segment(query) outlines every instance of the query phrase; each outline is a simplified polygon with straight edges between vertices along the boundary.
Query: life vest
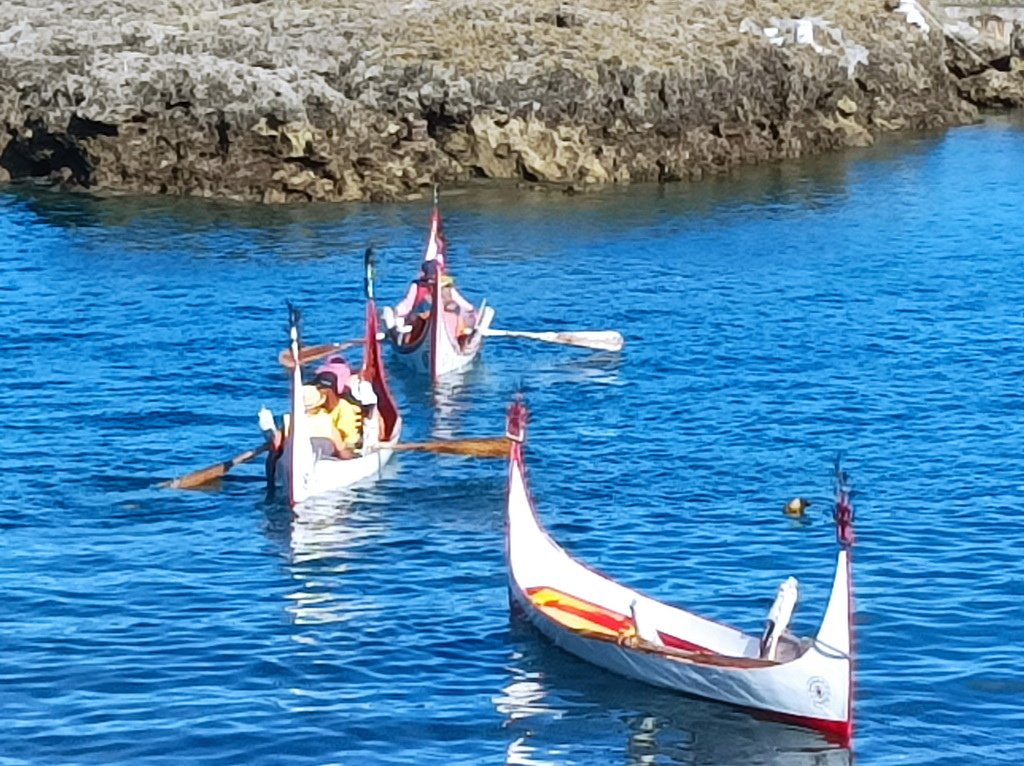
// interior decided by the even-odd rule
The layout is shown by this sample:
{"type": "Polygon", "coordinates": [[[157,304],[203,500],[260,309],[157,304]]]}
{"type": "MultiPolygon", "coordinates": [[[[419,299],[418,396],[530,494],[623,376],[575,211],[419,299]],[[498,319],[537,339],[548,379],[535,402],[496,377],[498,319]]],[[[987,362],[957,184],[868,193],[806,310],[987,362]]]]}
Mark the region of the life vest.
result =
{"type": "Polygon", "coordinates": [[[421,277],[414,280],[417,287],[412,307],[409,314],[418,314],[430,311],[433,297],[433,288],[432,281],[421,277]]]}

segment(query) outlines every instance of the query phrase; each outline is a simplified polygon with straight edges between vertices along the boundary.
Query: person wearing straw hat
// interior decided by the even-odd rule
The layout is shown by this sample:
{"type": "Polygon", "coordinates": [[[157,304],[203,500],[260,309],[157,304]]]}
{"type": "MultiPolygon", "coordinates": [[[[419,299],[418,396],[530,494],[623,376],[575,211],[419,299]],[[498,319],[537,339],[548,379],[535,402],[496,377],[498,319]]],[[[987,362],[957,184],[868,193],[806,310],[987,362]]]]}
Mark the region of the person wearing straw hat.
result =
{"type": "Polygon", "coordinates": [[[312,406],[306,412],[316,423],[314,433],[316,437],[327,438],[331,443],[333,450],[325,455],[346,459],[353,457],[361,441],[362,421],[362,405],[352,397],[348,389],[349,377],[342,378],[337,369],[327,368],[319,371],[314,378],[311,386],[303,386],[304,396],[306,388],[313,388],[317,393],[315,397],[311,397],[312,406]]]}
{"type": "Polygon", "coordinates": [[[325,389],[315,384],[302,386],[302,395],[312,448],[317,457],[346,457],[345,452],[347,448],[345,440],[335,427],[330,411],[326,409],[327,395],[325,389]]]}
{"type": "MultiPolygon", "coordinates": [[[[354,449],[360,439],[360,407],[337,395],[337,386],[335,372],[318,374],[313,383],[302,386],[301,393],[310,435],[311,446],[318,457],[331,457],[347,459],[355,456],[354,449]]],[[[270,411],[263,407],[260,413],[260,425],[266,436],[270,449],[267,469],[268,477],[272,475],[283,448],[284,442],[291,430],[288,415],[284,416],[283,428],[277,429],[270,411]]]]}

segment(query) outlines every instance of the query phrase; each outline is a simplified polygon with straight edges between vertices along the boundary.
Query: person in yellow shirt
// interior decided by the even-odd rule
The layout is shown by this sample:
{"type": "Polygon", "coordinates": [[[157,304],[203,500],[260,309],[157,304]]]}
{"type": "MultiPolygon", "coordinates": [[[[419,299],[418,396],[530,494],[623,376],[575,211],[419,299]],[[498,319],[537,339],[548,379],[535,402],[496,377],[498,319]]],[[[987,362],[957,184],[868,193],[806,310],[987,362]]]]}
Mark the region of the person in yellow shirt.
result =
{"type": "MultiPolygon", "coordinates": [[[[312,445],[318,456],[345,459],[354,458],[363,444],[363,406],[348,387],[348,379],[339,383],[338,371],[321,369],[311,383],[302,387],[303,402],[312,445]]],[[[287,415],[282,429],[278,429],[269,410],[263,408],[260,413],[260,426],[264,431],[271,449],[268,458],[267,473],[269,482],[284,445],[284,441],[290,431],[287,415]]]]}
{"type": "Polygon", "coordinates": [[[334,449],[334,457],[347,459],[355,456],[355,450],[360,446],[362,437],[362,414],[360,405],[348,395],[347,381],[339,380],[339,376],[333,371],[320,371],[311,383],[320,394],[320,402],[308,411],[313,427],[313,436],[330,440],[334,449]]]}

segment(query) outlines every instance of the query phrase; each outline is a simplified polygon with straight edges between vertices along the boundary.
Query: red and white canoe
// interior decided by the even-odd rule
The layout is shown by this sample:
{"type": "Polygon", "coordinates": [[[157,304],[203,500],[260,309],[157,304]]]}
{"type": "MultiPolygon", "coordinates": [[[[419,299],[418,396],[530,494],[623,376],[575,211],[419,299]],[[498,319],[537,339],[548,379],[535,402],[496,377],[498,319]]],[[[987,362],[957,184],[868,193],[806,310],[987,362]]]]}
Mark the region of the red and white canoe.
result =
{"type": "Polygon", "coordinates": [[[291,506],[295,506],[311,498],[328,494],[377,475],[393,454],[392,446],[398,443],[402,428],[402,419],[388,384],[378,339],[378,316],[372,288],[372,255],[367,252],[367,300],[365,312],[365,337],[361,378],[370,382],[377,400],[376,409],[378,418],[376,439],[369,440],[364,433],[364,447],[356,457],[345,459],[318,456],[313,447],[302,397],[302,381],[299,361],[299,335],[297,322],[293,320],[290,330],[292,356],[290,434],[286,440],[280,463],[291,506]]]}
{"type": "Polygon", "coordinates": [[[474,308],[455,289],[456,301],[449,300],[447,308],[442,299],[443,283],[449,275],[440,213],[436,195],[427,240],[421,264],[421,275],[429,269],[434,277],[429,281],[420,279],[414,282],[403,304],[386,308],[382,316],[386,336],[400,361],[410,368],[427,375],[433,380],[468,367],[481,350],[484,338],[494,318],[494,310],[483,302],[474,308]],[[429,309],[417,313],[416,308],[428,301],[429,309]]]}
{"type": "Polygon", "coordinates": [[[837,469],[836,522],[840,547],[830,596],[820,628],[815,637],[799,638],[785,631],[795,603],[795,579],[784,583],[768,619],[764,636],[752,635],[653,599],[612,580],[572,558],[549,535],[539,521],[527,483],[523,456],[527,416],[525,404],[519,399],[509,409],[507,426],[510,445],[507,499],[506,554],[510,591],[510,605],[522,611],[545,636],[567,651],[600,667],[656,686],[730,704],[826,733],[833,740],[846,745],[852,736],[851,577],[852,510],[844,474],[837,469]]]}

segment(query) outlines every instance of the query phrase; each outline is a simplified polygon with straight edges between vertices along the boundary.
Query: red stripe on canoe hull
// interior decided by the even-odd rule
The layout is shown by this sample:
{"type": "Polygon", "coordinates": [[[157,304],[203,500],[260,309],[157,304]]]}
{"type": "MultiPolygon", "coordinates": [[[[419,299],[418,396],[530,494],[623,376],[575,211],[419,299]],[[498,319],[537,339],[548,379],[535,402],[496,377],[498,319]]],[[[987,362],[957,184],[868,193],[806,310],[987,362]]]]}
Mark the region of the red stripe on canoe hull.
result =
{"type": "Polygon", "coordinates": [[[758,718],[775,722],[795,725],[821,732],[830,743],[848,747],[852,739],[852,720],[840,721],[799,716],[762,710],[763,709],[743,707],[750,713],[758,718]]]}
{"type": "Polygon", "coordinates": [[[709,654],[715,654],[711,650],[691,642],[663,632],[659,630],[658,635],[663,644],[667,647],[691,652],[709,654]]]}

